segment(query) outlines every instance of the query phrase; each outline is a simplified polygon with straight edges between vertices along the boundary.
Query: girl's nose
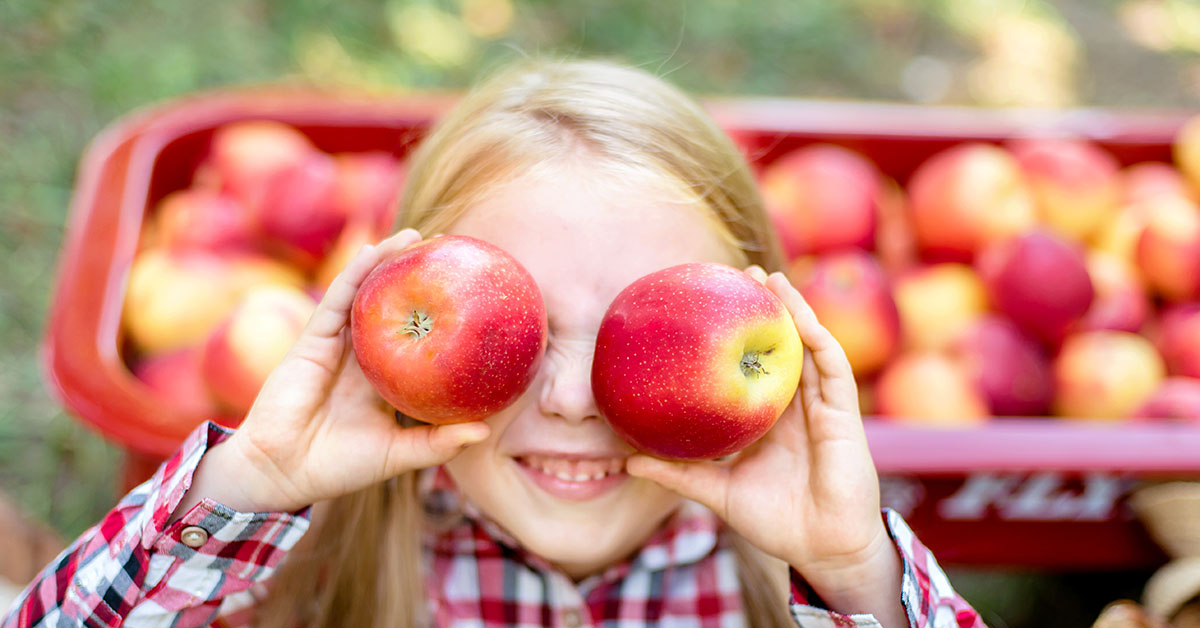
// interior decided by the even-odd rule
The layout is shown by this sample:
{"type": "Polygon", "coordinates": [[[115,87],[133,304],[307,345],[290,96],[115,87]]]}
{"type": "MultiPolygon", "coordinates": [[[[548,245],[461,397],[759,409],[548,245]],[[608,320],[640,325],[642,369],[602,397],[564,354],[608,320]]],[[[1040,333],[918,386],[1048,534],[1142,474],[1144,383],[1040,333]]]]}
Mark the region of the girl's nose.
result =
{"type": "Polygon", "coordinates": [[[542,412],[547,415],[556,416],[575,422],[601,417],[591,389],[592,342],[580,347],[564,347],[552,350],[546,357],[547,374],[541,391],[540,404],[542,412]]]}

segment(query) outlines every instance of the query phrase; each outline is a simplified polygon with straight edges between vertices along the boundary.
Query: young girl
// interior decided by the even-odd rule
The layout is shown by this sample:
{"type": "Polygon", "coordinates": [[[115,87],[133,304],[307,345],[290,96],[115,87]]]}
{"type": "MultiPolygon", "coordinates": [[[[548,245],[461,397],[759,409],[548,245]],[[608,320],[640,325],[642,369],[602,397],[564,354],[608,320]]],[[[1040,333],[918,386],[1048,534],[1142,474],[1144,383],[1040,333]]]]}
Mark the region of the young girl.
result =
{"type": "Polygon", "coordinates": [[[586,626],[983,626],[975,613],[953,590],[933,559],[894,512],[880,511],[878,483],[861,424],[854,380],[843,352],[780,273],[781,259],[748,168],[732,144],[694,101],[645,72],[603,63],[542,63],[505,73],[472,92],[431,134],[414,156],[398,234],[360,252],[329,289],[303,335],[263,388],[253,408],[235,434],[206,423],[147,481],[76,542],[29,587],[3,626],[19,626],[586,626]],[[639,277],[668,266],[699,260],[739,266],[783,299],[807,348],[802,380],[794,402],[764,439],[729,460],[678,464],[638,455],[609,429],[596,408],[590,384],[591,355],[600,320],[615,294],[639,277]],[[515,404],[483,422],[436,427],[415,425],[383,404],[361,374],[348,341],[348,313],[358,285],[375,265],[421,238],[443,233],[467,234],[497,244],[521,262],[539,283],[550,319],[549,345],[533,385],[515,404]]]}

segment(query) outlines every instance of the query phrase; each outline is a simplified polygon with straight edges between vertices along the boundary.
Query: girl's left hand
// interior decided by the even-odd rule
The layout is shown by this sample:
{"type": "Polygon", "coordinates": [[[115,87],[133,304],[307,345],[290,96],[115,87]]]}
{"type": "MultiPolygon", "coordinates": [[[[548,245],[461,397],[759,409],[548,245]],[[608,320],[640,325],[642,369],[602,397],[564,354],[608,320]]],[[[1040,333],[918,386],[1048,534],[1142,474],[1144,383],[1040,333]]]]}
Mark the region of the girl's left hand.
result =
{"type": "Polygon", "coordinates": [[[895,600],[899,595],[899,561],[881,517],[878,477],[870,455],[859,410],[856,384],[848,361],[840,345],[822,325],[798,291],[778,272],[768,278],[763,270],[753,266],[745,272],[764,284],[781,299],[792,315],[806,351],[797,395],[768,434],[728,462],[674,462],[641,455],[630,457],[626,470],[632,475],[647,478],[710,508],[736,531],[761,550],[790,564],[831,604],[843,587],[869,580],[878,569],[895,569],[895,600]]]}

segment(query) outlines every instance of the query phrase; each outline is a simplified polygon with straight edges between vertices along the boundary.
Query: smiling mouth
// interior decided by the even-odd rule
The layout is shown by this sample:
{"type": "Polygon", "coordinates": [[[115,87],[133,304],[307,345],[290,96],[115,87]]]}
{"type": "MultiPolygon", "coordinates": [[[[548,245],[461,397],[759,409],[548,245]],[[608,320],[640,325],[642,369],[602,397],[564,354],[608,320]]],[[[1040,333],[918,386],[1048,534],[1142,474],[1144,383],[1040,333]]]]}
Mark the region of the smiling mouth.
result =
{"type": "Polygon", "coordinates": [[[518,462],[533,470],[562,481],[580,483],[603,480],[607,477],[621,473],[624,468],[624,458],[591,458],[573,459],[535,454],[518,458],[518,462]]]}

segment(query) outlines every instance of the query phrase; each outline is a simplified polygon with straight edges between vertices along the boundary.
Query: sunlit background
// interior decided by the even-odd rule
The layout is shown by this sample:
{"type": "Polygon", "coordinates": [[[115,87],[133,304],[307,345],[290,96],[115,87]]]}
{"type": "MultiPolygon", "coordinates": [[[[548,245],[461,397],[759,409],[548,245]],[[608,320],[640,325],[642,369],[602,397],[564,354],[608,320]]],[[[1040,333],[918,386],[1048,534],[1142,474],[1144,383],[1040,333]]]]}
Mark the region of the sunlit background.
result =
{"type": "MultiPolygon", "coordinates": [[[[398,93],[465,86],[482,73],[524,56],[599,56],[620,59],[651,70],[700,95],[861,99],[984,106],[1194,108],[1200,101],[1200,3],[1186,0],[926,0],[914,3],[897,0],[694,0],[690,1],[592,0],[559,3],[546,0],[294,0],[97,2],[86,0],[0,0],[0,342],[5,347],[0,388],[0,487],[25,513],[71,538],[111,507],[120,451],[73,421],[44,391],[39,374],[37,352],[77,162],[88,141],[110,122],[137,108],[193,91],[267,82],[398,93]]],[[[1100,605],[1121,595],[1137,597],[1146,574],[1094,574],[1065,576],[959,571],[956,580],[992,626],[1089,625],[1100,605]]]]}

